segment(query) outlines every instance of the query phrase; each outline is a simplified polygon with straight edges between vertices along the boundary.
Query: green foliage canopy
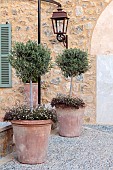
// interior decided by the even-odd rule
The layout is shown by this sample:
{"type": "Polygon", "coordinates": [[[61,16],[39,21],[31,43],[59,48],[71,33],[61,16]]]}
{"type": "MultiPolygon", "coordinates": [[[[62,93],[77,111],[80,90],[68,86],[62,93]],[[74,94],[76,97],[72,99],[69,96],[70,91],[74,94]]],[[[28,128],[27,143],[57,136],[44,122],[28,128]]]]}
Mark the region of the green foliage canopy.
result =
{"type": "Polygon", "coordinates": [[[71,49],[66,49],[62,52],[64,53],[59,54],[57,58],[56,57],[56,62],[59,67],[61,68],[62,72],[65,77],[74,77],[81,74],[81,73],[85,73],[89,68],[88,61],[88,56],[87,52],[83,51],[79,49],[75,48],[74,49],[70,48],[71,49]]]}
{"type": "Polygon", "coordinates": [[[16,42],[10,53],[9,57],[9,61],[12,66],[16,69],[17,76],[22,79],[23,82],[26,82],[32,80],[37,80],[37,77],[40,76],[41,76],[50,70],[51,66],[51,62],[50,51],[47,47],[44,47],[44,46],[40,44],[40,45],[35,41],[28,40],[25,44],[22,42],[16,42]]]}

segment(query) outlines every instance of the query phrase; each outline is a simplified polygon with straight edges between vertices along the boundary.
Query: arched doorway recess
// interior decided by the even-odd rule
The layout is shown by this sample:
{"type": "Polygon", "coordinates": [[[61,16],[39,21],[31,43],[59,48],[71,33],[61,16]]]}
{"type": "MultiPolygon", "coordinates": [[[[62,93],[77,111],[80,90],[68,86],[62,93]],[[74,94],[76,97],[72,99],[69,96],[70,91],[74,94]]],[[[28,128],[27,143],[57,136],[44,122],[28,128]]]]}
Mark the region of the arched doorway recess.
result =
{"type": "Polygon", "coordinates": [[[97,23],[93,32],[91,43],[91,55],[93,55],[96,59],[96,121],[97,123],[108,124],[113,124],[113,0],[105,9],[102,13],[97,21],[97,23]]]}

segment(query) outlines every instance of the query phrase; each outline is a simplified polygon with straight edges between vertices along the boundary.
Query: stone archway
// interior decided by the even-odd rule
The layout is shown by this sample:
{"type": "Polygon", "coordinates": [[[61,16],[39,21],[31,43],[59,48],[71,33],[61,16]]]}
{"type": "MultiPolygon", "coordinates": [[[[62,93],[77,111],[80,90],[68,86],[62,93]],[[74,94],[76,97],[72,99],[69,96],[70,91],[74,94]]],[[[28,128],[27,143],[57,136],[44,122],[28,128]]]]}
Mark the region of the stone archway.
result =
{"type": "Polygon", "coordinates": [[[108,124],[113,124],[113,0],[105,9],[102,13],[97,21],[97,23],[93,32],[91,43],[91,55],[92,55],[97,58],[96,59],[97,66],[96,67],[96,119],[97,123],[108,124]]]}

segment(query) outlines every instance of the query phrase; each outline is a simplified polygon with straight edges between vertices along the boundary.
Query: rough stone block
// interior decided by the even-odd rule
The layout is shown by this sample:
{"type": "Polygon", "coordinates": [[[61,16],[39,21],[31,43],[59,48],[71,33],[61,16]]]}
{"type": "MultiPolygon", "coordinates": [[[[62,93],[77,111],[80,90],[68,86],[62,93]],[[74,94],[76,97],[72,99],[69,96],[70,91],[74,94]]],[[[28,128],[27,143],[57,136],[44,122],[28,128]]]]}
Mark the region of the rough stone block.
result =
{"type": "Polygon", "coordinates": [[[5,156],[9,154],[13,151],[13,132],[12,125],[8,125],[10,126],[0,127],[0,159],[5,156]]]}

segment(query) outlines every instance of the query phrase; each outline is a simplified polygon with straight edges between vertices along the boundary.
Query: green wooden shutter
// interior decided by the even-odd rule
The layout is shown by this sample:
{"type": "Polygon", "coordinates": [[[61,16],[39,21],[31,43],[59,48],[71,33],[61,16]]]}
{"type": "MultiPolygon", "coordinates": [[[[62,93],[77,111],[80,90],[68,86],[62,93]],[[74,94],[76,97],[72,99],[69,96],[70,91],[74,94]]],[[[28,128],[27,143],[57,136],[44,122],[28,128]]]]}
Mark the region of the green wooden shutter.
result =
{"type": "Polygon", "coordinates": [[[11,49],[11,25],[9,24],[1,24],[0,27],[0,87],[10,87],[12,86],[11,73],[11,67],[8,60],[8,56],[9,52],[11,49]]]}

